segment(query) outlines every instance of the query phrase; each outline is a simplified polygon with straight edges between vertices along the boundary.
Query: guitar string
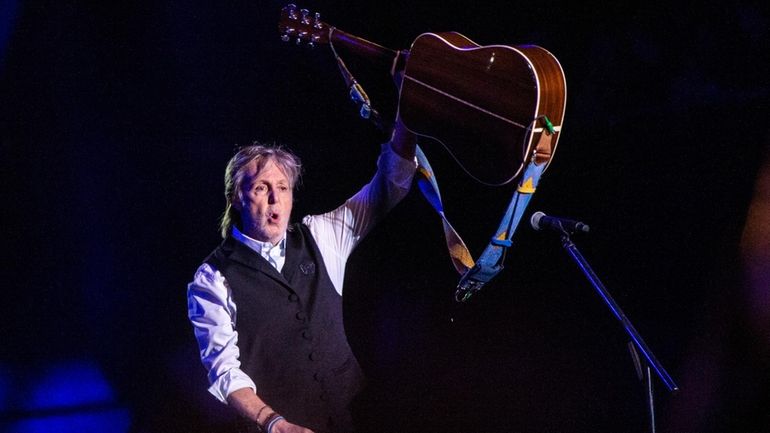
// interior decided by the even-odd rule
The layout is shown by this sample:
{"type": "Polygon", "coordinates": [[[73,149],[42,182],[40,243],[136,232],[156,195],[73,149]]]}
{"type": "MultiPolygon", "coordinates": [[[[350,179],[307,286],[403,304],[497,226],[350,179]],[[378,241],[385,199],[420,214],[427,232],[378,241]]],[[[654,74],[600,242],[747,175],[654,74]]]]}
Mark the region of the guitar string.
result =
{"type": "Polygon", "coordinates": [[[499,115],[474,104],[443,91],[424,82],[410,76],[405,75],[405,79],[406,78],[433,91],[470,107],[477,110],[523,129],[527,128],[527,127],[503,116],[499,115]]]}
{"type": "MultiPolygon", "coordinates": [[[[468,168],[466,167],[449,147],[439,139],[432,136],[419,134],[422,136],[429,138],[439,143],[447,152],[461,169],[472,179],[478,183],[490,187],[499,187],[507,185],[515,179],[522,172],[523,165],[511,176],[505,181],[498,183],[487,182],[479,178],[470,172],[468,168]]],[[[532,125],[534,123],[540,118],[532,119],[529,126],[525,127],[526,130],[525,135],[529,135],[533,132],[532,125]]]]}

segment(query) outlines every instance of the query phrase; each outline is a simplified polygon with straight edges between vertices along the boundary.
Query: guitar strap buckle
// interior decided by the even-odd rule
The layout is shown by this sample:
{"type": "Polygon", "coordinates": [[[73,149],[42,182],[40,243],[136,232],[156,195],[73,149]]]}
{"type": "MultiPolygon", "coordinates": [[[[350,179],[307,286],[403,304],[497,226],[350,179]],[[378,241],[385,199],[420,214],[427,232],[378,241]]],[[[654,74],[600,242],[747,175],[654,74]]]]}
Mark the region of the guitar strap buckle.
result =
{"type": "Polygon", "coordinates": [[[495,266],[488,266],[480,264],[476,264],[475,266],[465,273],[459,282],[455,294],[455,300],[458,302],[464,302],[472,296],[476,292],[480,290],[485,284],[493,279],[504,267],[501,263],[495,266]]]}

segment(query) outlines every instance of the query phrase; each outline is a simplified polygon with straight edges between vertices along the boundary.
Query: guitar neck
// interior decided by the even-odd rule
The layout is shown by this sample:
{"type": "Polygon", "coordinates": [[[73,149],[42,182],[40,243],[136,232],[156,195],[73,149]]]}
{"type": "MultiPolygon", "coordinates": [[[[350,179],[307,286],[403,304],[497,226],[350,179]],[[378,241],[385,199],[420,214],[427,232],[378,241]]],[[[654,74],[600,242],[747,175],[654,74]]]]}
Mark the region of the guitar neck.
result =
{"type": "Polygon", "coordinates": [[[399,51],[393,50],[351,34],[335,28],[331,33],[331,42],[335,48],[342,47],[351,54],[357,56],[364,58],[379,66],[383,66],[396,71],[402,70],[409,52],[402,50],[399,51]]]}
{"type": "Polygon", "coordinates": [[[391,73],[403,70],[408,52],[404,50],[396,51],[385,47],[338,29],[320,20],[319,13],[312,14],[306,9],[299,9],[294,5],[288,5],[282,9],[279,27],[283,40],[287,42],[294,40],[298,45],[304,42],[311,45],[331,44],[335,49],[340,48],[352,55],[364,58],[380,66],[388,67],[391,73]]]}

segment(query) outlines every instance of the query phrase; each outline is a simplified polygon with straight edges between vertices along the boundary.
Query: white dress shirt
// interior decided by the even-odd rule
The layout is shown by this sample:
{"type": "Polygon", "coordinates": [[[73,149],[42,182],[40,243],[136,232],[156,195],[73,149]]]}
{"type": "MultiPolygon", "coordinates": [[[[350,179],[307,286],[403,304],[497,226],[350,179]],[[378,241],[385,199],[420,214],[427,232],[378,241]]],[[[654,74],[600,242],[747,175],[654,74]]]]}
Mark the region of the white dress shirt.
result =
{"type": "MultiPolygon", "coordinates": [[[[416,162],[405,160],[393,152],[389,144],[385,144],[377,163],[378,169],[372,180],[340,207],[326,214],[305,216],[302,221],[309,229],[319,249],[330,278],[337,292],[342,294],[346,262],[350,254],[359,242],[386,212],[396,205],[408,192],[416,166],[416,162]]],[[[237,311],[229,286],[223,275],[211,265],[205,263],[198,268],[193,280],[187,287],[188,316],[192,323],[199,346],[201,359],[208,372],[209,390],[219,400],[226,403],[228,394],[239,389],[249,387],[256,392],[257,386],[249,376],[240,369],[238,341],[238,334],[235,330],[237,311]]],[[[232,231],[233,237],[258,253],[280,271],[285,261],[285,239],[275,245],[250,238],[233,226],[232,231]]]]}

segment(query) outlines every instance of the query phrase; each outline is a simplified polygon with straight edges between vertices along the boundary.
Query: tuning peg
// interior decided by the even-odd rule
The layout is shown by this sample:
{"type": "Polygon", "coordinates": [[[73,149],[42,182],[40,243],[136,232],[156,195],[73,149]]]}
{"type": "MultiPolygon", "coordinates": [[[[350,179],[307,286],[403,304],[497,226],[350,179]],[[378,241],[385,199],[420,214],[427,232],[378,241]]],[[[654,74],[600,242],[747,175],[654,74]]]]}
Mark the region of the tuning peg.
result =
{"type": "Polygon", "coordinates": [[[289,35],[284,33],[284,34],[281,35],[281,40],[284,42],[289,42],[291,38],[290,37],[289,35]]]}
{"type": "Polygon", "coordinates": [[[301,18],[301,22],[304,24],[310,24],[310,17],[309,19],[310,11],[307,9],[302,9],[300,10],[301,18]]]}
{"type": "Polygon", "coordinates": [[[313,27],[317,29],[321,29],[322,27],[321,17],[319,12],[316,12],[314,16],[314,22],[313,27]]]}

